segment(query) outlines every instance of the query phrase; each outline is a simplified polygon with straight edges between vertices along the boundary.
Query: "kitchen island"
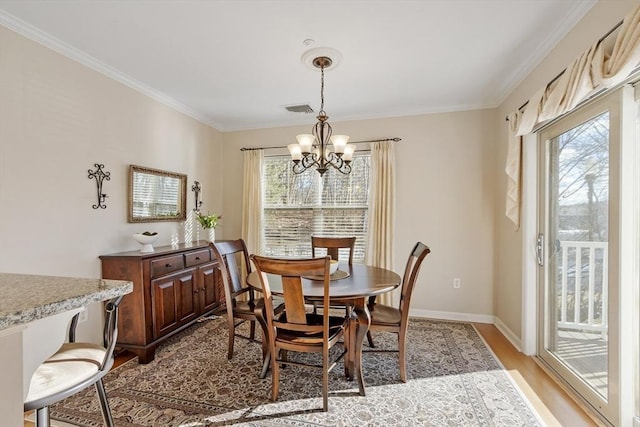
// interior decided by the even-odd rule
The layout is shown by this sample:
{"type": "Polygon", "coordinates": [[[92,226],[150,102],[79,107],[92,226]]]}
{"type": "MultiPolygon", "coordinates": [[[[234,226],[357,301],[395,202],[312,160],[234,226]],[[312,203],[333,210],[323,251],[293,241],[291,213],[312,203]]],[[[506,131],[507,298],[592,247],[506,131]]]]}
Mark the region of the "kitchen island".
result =
{"type": "Polygon", "coordinates": [[[76,278],[5,273],[0,273],[0,414],[2,425],[19,427],[23,425],[23,403],[28,391],[30,380],[36,368],[51,355],[56,352],[67,336],[67,327],[71,318],[93,302],[108,300],[131,292],[133,287],[130,281],[76,278]]]}

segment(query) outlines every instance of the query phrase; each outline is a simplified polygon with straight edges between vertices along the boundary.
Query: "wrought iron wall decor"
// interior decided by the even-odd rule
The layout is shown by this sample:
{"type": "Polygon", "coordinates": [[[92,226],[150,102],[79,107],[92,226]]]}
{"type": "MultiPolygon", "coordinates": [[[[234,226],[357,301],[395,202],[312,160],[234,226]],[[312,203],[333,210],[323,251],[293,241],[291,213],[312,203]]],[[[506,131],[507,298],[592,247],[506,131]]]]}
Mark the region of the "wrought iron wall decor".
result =
{"type": "Polygon", "coordinates": [[[95,163],[96,171],[88,170],[88,179],[96,179],[97,191],[97,195],[98,203],[91,206],[95,209],[101,208],[104,209],[107,207],[104,200],[108,197],[107,194],[103,193],[103,180],[110,180],[110,172],[103,171],[104,165],[95,163]]]}
{"type": "Polygon", "coordinates": [[[192,190],[195,194],[195,200],[194,211],[199,212],[200,208],[201,207],[203,202],[200,199],[201,186],[199,182],[200,181],[194,181],[194,183],[192,186],[192,190]]]}

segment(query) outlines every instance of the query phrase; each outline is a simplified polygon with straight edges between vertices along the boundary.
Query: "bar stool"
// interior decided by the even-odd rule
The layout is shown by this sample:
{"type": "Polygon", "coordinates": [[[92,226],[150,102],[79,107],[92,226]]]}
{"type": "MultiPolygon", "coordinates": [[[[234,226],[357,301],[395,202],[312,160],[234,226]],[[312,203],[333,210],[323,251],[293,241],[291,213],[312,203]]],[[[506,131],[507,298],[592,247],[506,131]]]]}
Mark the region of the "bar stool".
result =
{"type": "Polygon", "coordinates": [[[35,421],[36,427],[48,427],[50,423],[50,415],[49,406],[70,396],[95,383],[105,425],[110,427],[114,425],[102,379],[112,367],[114,362],[113,354],[117,339],[117,317],[118,307],[124,296],[120,296],[109,301],[105,305],[105,319],[103,335],[103,345],[75,342],[75,329],[78,319],[78,315],[73,317],[69,331],[69,342],[64,344],[55,354],[41,364],[36,370],[31,380],[28,394],[24,403],[24,412],[35,410],[35,421]]]}

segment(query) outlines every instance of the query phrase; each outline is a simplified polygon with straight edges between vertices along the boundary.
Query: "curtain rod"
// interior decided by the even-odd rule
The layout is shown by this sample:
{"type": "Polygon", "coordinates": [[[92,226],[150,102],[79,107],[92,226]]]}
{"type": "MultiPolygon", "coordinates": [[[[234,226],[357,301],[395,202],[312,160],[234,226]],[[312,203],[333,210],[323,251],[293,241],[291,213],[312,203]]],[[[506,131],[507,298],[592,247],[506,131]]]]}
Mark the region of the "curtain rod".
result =
{"type": "MultiPolygon", "coordinates": [[[[596,45],[600,43],[604,40],[615,31],[622,25],[624,21],[620,21],[597,41],[596,45]]],[[[553,78],[553,79],[549,81],[545,87],[549,86],[559,79],[565,72],[568,69],[566,68],[553,78]]],[[[529,100],[525,101],[517,110],[522,110],[529,104],[529,100]]],[[[508,116],[504,119],[509,122],[508,116]]]]}
{"type": "MultiPolygon", "coordinates": [[[[401,141],[401,138],[395,137],[393,138],[380,139],[370,140],[357,141],[349,142],[353,144],[372,142],[384,142],[388,141],[399,142],[401,141]]],[[[283,146],[279,146],[257,147],[246,147],[240,148],[240,151],[250,151],[254,150],[273,149],[287,148],[286,144],[283,146]]]]}

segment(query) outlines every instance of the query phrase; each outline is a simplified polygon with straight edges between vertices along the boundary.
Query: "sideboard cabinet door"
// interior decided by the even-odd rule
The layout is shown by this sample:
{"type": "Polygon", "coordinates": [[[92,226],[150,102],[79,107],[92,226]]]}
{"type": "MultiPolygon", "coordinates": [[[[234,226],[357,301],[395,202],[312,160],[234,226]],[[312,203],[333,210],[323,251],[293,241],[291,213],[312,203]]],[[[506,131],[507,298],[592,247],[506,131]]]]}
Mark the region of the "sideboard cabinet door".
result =
{"type": "Polygon", "coordinates": [[[197,317],[195,301],[196,294],[194,270],[188,270],[151,280],[151,293],[153,320],[154,340],[162,336],[197,317]]]}
{"type": "Polygon", "coordinates": [[[222,299],[220,295],[218,295],[221,282],[222,281],[219,268],[217,263],[211,263],[199,267],[197,272],[198,276],[198,282],[201,287],[200,290],[200,297],[201,311],[206,312],[212,310],[218,306],[222,299]]]}

